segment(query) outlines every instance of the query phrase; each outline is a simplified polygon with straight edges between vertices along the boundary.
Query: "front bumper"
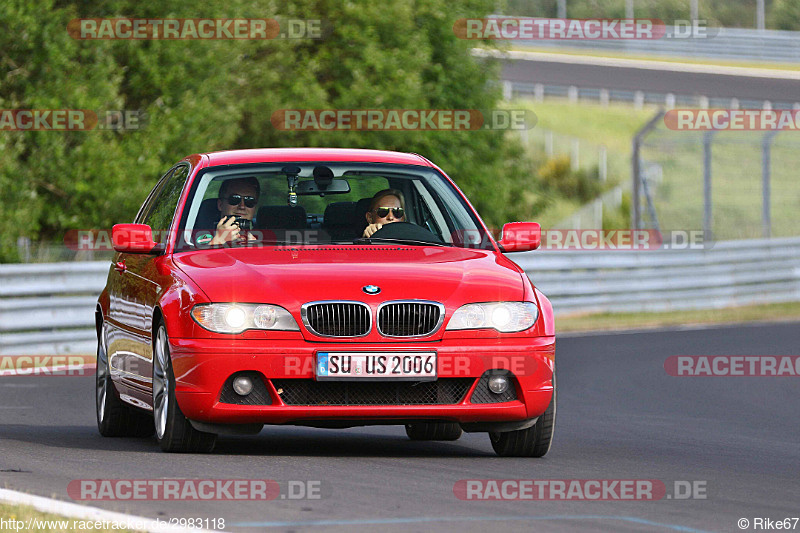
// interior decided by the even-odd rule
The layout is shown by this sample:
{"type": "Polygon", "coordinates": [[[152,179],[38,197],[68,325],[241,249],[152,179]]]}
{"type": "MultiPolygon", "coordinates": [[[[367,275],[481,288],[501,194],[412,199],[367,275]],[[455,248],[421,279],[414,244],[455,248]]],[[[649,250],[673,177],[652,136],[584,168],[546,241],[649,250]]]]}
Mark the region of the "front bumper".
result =
{"type": "Polygon", "coordinates": [[[176,398],[186,418],[211,424],[310,424],[321,421],[336,421],[357,423],[404,423],[410,420],[437,420],[467,423],[523,421],[540,416],[550,403],[553,391],[552,378],[554,363],[554,336],[516,339],[463,339],[434,342],[380,343],[314,343],[288,339],[263,340],[169,339],[176,382],[176,398]],[[439,381],[450,378],[473,378],[468,390],[461,400],[447,404],[405,405],[392,404],[370,405],[287,405],[272,380],[314,380],[316,351],[352,351],[437,352],[439,381]],[[271,405],[239,405],[221,402],[219,396],[230,375],[242,371],[251,371],[262,375],[271,401],[271,405]],[[516,390],[516,399],[499,403],[472,403],[472,395],[481,377],[487,370],[504,369],[510,373],[516,390]]]}

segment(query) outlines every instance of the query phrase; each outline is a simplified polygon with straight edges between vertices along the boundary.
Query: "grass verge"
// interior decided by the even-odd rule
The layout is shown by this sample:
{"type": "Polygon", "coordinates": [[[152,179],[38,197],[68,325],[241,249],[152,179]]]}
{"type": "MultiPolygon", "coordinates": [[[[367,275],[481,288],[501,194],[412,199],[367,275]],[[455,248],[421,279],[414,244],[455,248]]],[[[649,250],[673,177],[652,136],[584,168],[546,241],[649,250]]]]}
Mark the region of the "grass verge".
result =
{"type": "Polygon", "coordinates": [[[556,332],[603,331],[656,328],[661,327],[706,324],[750,323],[790,321],[800,321],[800,302],[789,302],[720,309],[675,311],[650,313],[608,313],[560,317],[556,318],[556,332]]]}

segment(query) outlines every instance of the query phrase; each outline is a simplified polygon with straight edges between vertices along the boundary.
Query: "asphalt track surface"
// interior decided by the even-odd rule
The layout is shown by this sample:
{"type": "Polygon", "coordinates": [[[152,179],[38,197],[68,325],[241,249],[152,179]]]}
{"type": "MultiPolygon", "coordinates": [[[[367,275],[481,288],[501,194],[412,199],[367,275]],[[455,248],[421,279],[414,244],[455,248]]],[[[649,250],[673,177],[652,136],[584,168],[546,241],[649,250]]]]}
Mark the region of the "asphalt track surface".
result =
{"type": "Polygon", "coordinates": [[[162,454],[153,439],[109,439],[100,437],[95,426],[93,377],[0,377],[0,486],[68,501],[67,485],[73,479],[143,479],[147,478],[258,479],[321,481],[320,500],[276,500],[264,502],[132,501],[92,502],[98,507],[155,518],[190,517],[226,518],[226,531],[488,531],[739,531],[738,519],[760,517],[776,519],[800,516],[800,428],[800,377],[670,377],[662,366],[669,355],[798,355],[800,323],[789,323],[559,338],[557,345],[559,397],[555,439],[550,453],[543,459],[496,458],[485,434],[468,434],[455,442],[410,442],[400,427],[373,427],[345,430],[267,427],[256,437],[222,437],[212,455],[162,454]],[[663,481],[672,496],[675,480],[705,482],[707,499],[631,501],[461,501],[453,495],[454,482],[464,479],[654,479],[663,481]]]}
{"type": "Polygon", "coordinates": [[[568,86],[572,85],[585,88],[651,92],[726,98],[765,100],[776,102],[795,102],[800,100],[800,80],[763,78],[735,75],[669,71],[599,65],[591,65],[531,60],[503,60],[501,79],[516,82],[568,86]]]}

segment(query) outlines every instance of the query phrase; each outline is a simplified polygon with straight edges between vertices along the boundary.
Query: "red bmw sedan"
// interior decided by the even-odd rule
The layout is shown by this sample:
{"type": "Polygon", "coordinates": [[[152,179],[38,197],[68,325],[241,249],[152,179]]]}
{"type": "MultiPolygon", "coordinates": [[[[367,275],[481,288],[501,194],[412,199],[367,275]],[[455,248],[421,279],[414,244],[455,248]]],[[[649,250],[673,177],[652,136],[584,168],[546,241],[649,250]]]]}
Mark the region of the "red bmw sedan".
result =
{"type": "Polygon", "coordinates": [[[536,223],[508,223],[496,242],[462,192],[436,165],[416,154],[350,149],[256,149],[200,154],[187,157],[168,170],[151,191],[132,224],[117,224],[111,233],[116,254],[96,308],[97,354],[96,417],[102,436],[155,436],[164,452],[211,452],[218,434],[256,434],[266,423],[336,428],[370,425],[402,425],[413,440],[456,440],[465,432],[488,432],[494,450],[501,456],[543,456],[548,452],[554,432],[556,400],[554,319],[550,302],[532,284],[522,269],[502,253],[532,250],[539,246],[540,228],[536,223]]]}

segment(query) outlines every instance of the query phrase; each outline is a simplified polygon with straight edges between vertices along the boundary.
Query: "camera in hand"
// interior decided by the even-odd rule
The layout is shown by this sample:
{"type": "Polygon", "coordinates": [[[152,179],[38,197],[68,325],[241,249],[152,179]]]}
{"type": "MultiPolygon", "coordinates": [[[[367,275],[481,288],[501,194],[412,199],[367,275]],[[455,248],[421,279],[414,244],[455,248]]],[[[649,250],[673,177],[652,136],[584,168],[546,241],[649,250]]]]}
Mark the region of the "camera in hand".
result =
{"type": "Polygon", "coordinates": [[[249,231],[253,229],[253,225],[252,220],[238,216],[235,219],[235,223],[239,226],[240,230],[249,231]]]}
{"type": "Polygon", "coordinates": [[[230,217],[225,217],[226,221],[231,217],[235,218],[234,222],[241,230],[246,231],[250,231],[253,229],[253,225],[252,220],[239,216],[235,216],[231,215],[230,217]]]}

